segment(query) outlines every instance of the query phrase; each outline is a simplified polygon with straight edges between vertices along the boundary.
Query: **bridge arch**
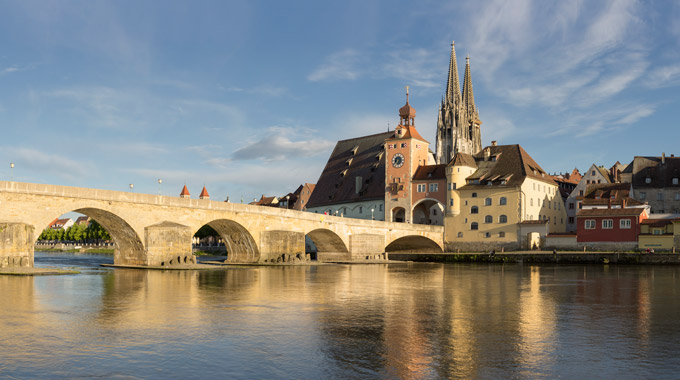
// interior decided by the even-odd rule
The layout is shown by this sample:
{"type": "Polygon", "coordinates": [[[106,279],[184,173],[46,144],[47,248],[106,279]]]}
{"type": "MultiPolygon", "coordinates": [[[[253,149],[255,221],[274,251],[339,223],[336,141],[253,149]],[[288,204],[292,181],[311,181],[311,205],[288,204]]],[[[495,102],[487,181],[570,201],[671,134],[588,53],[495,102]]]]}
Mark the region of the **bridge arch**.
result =
{"type": "Polygon", "coordinates": [[[437,225],[443,225],[444,209],[444,205],[439,200],[432,198],[423,198],[414,205],[412,209],[412,221],[414,224],[437,225]]]}
{"type": "Polygon", "coordinates": [[[330,230],[321,228],[310,231],[306,234],[313,242],[317,249],[317,261],[348,260],[350,259],[350,254],[347,246],[340,236],[330,230]]]}
{"type": "Polygon", "coordinates": [[[398,238],[389,243],[385,249],[385,253],[439,253],[443,252],[442,248],[438,243],[427,237],[415,235],[411,235],[398,238]]]}
{"type": "MultiPolygon", "coordinates": [[[[93,219],[107,231],[113,240],[115,248],[114,255],[114,263],[119,264],[141,264],[146,255],[146,251],[143,243],[139,235],[131,225],[121,217],[114,213],[100,208],[90,207],[82,207],[60,213],[57,217],[70,211],[85,215],[93,219]]],[[[42,220],[36,228],[33,244],[42,232],[53,218],[42,220]]]]}
{"type": "MultiPolygon", "coordinates": [[[[260,252],[252,235],[244,226],[230,219],[216,219],[200,226],[199,228],[206,224],[215,230],[219,234],[227,249],[227,261],[232,262],[241,262],[246,263],[257,262],[260,257],[260,252]]],[[[198,231],[197,229],[194,234],[198,231]]]]}

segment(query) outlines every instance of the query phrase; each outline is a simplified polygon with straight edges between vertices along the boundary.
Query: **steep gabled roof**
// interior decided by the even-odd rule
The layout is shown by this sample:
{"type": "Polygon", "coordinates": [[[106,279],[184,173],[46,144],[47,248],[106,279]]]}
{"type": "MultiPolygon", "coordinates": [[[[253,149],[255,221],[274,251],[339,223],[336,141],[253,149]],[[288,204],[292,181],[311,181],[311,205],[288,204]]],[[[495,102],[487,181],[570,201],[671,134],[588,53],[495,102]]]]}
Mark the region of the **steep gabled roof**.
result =
{"type": "Polygon", "coordinates": [[[421,180],[429,180],[442,179],[446,180],[446,165],[442,164],[436,165],[428,165],[420,166],[417,168],[413,178],[414,181],[421,180]]]}
{"type": "Polygon", "coordinates": [[[187,188],[186,184],[185,184],[180,194],[180,196],[190,196],[190,194],[187,188]]]}
{"type": "Polygon", "coordinates": [[[204,186],[199,196],[201,198],[208,198],[209,196],[209,195],[205,186],[204,186]]]}
{"type": "Polygon", "coordinates": [[[469,182],[462,188],[471,188],[485,186],[490,181],[494,184],[501,184],[504,180],[506,186],[520,186],[526,178],[530,178],[553,185],[557,185],[555,181],[547,174],[519,144],[507,145],[489,146],[473,156],[478,169],[473,174],[466,178],[469,182]],[[485,152],[489,152],[487,157],[485,152]]]}
{"type": "Polygon", "coordinates": [[[680,188],[680,184],[676,185],[673,184],[673,178],[680,178],[680,157],[650,157],[636,156],[631,164],[626,168],[626,172],[631,168],[633,188],[652,188],[675,187],[680,188]],[[647,183],[647,178],[650,178],[649,183],[647,183]]]}
{"type": "Polygon", "coordinates": [[[478,167],[473,156],[469,154],[461,152],[458,152],[453,158],[449,164],[447,165],[456,166],[465,166],[474,168],[478,167]]]}
{"type": "Polygon", "coordinates": [[[347,203],[373,199],[384,199],[385,185],[385,163],[384,144],[386,139],[393,137],[394,132],[390,131],[351,139],[338,141],[324,169],[319,178],[307,204],[307,208],[311,208],[340,203],[347,203]],[[363,185],[358,195],[356,191],[356,177],[361,177],[363,185]]]}

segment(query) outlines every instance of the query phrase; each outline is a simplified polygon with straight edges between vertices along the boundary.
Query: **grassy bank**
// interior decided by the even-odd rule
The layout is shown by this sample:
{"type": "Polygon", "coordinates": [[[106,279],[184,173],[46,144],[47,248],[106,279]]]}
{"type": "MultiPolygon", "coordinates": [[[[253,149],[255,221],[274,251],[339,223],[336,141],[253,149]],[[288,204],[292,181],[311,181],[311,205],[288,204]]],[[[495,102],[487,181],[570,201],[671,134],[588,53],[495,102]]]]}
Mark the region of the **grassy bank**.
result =
{"type": "Polygon", "coordinates": [[[53,252],[81,253],[104,254],[114,254],[114,248],[95,248],[73,249],[64,249],[53,247],[40,247],[35,247],[34,250],[38,252],[44,252],[48,251],[53,252]]]}

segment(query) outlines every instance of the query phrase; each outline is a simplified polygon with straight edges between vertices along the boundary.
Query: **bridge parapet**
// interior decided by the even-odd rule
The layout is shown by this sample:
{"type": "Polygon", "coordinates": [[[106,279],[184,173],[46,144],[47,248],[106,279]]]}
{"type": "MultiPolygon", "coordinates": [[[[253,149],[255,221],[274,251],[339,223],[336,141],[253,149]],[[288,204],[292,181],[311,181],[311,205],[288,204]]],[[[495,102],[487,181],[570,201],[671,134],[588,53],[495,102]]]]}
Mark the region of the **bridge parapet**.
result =
{"type": "Polygon", "coordinates": [[[26,242],[21,249],[0,246],[0,253],[20,250],[30,256],[29,265],[33,263],[32,244],[40,233],[54,218],[71,211],[82,213],[91,217],[108,230],[115,242],[116,250],[114,261],[119,264],[154,265],[191,262],[195,260],[191,252],[192,235],[207,223],[219,233],[227,248],[229,260],[235,262],[262,262],[286,255],[293,257],[305,257],[305,236],[310,237],[320,249],[319,257],[331,260],[364,260],[368,258],[384,257],[391,251],[416,251],[441,252],[443,245],[443,227],[356,219],[268,207],[156,195],[52,185],[0,181],[0,223],[29,226],[24,237],[14,234],[9,240],[26,242]]]}

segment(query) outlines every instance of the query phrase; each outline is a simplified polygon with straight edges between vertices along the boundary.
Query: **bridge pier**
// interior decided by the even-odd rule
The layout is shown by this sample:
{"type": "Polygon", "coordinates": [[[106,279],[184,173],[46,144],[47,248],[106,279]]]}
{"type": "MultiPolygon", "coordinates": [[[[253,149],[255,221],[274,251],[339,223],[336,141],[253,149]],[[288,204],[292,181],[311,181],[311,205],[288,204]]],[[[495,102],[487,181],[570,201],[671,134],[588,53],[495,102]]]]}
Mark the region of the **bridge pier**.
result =
{"type": "Polygon", "coordinates": [[[34,263],[34,255],[33,238],[34,228],[28,224],[20,223],[0,223],[0,268],[13,267],[33,267],[34,263]]]}
{"type": "Polygon", "coordinates": [[[261,236],[260,261],[277,261],[281,258],[281,261],[288,261],[296,259],[301,260],[306,260],[305,251],[305,234],[301,232],[297,232],[278,230],[272,231],[262,231],[261,236]]]}
{"type": "Polygon", "coordinates": [[[196,257],[192,252],[192,233],[189,227],[170,222],[162,222],[145,228],[145,241],[146,253],[145,258],[142,258],[144,263],[135,265],[160,266],[188,265],[196,263],[196,257]]]}
{"type": "Polygon", "coordinates": [[[384,249],[384,236],[375,234],[356,234],[350,236],[350,246],[349,248],[351,261],[376,260],[383,260],[388,259],[384,249]]]}

